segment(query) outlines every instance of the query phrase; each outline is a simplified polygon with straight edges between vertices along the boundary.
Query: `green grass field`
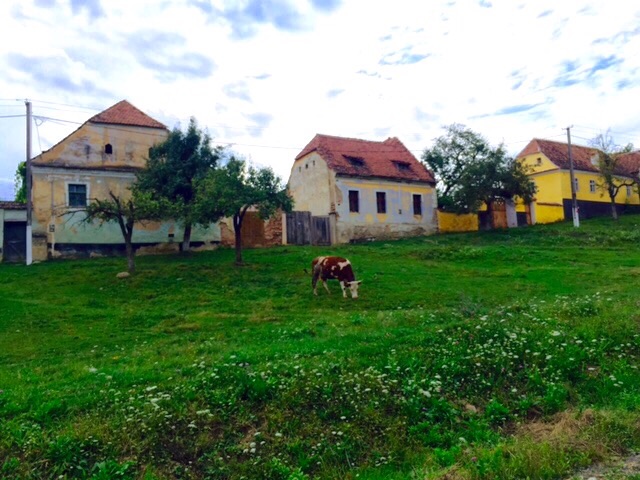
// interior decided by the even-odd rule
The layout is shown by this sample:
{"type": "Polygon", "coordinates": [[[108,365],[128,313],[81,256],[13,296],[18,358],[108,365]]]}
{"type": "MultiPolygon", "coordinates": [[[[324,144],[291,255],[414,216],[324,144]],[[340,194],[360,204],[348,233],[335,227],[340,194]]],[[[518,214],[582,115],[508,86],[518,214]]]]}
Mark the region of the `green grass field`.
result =
{"type": "Polygon", "coordinates": [[[245,251],[246,267],[235,267],[231,249],[176,256],[139,257],[136,276],[120,281],[115,274],[125,269],[125,258],[49,262],[30,266],[0,264],[0,478],[191,479],[463,479],[564,478],[580,467],[640,449],[640,216],[626,216],[616,223],[608,219],[585,221],[579,230],[565,224],[493,232],[441,236],[336,247],[284,247],[245,251]],[[305,268],[320,253],[347,256],[362,283],[358,300],[343,299],[337,282],[314,298],[305,268]]]}

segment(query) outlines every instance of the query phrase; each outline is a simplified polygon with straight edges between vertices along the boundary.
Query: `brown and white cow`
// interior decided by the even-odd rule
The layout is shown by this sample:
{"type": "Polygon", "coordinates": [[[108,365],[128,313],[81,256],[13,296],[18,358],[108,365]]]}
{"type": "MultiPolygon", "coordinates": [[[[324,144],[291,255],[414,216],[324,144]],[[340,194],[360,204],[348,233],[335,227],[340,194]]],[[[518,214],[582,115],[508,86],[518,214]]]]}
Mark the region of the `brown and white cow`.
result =
{"type": "Polygon", "coordinates": [[[315,258],[312,262],[312,284],[314,295],[317,295],[317,283],[319,278],[329,294],[330,292],[327,285],[327,280],[332,279],[338,280],[341,286],[344,298],[347,297],[346,289],[348,288],[353,299],[358,298],[358,287],[362,281],[356,281],[351,264],[347,259],[341,257],[331,256],[322,256],[315,258]]]}

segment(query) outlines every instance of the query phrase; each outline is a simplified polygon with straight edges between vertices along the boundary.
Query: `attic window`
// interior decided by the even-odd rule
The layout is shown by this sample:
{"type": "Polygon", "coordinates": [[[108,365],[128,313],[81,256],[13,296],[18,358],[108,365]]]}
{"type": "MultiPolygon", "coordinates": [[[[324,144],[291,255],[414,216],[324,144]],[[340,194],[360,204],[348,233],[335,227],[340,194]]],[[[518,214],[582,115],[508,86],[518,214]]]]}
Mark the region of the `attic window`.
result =
{"type": "Polygon", "coordinates": [[[409,163],[407,162],[397,161],[393,161],[394,164],[398,171],[402,173],[407,172],[411,172],[411,167],[409,163]]]}
{"type": "Polygon", "coordinates": [[[542,164],[542,160],[541,157],[537,157],[536,162],[537,165],[541,165],[542,164]]]}
{"type": "Polygon", "coordinates": [[[112,145],[108,143],[108,144],[105,145],[105,150],[104,148],[105,154],[112,154],[113,152],[113,150],[112,145]]]}
{"type": "Polygon", "coordinates": [[[360,157],[350,156],[344,155],[344,158],[352,165],[356,167],[363,167],[364,165],[364,159],[360,157]]]}

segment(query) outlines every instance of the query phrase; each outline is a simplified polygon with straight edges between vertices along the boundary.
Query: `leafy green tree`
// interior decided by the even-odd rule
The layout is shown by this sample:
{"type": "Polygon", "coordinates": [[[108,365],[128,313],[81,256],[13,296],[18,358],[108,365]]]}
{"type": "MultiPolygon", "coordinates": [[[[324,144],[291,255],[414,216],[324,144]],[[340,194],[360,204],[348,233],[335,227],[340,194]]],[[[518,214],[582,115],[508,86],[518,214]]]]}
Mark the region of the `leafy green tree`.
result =
{"type": "Polygon", "coordinates": [[[15,176],[15,201],[21,203],[26,203],[26,161],[23,161],[18,164],[18,167],[15,176]]]}
{"type": "Polygon", "coordinates": [[[149,193],[139,192],[127,197],[116,195],[110,190],[108,199],[93,199],[84,211],[86,215],[82,222],[89,223],[97,221],[101,224],[105,223],[116,222],[120,229],[125,242],[128,270],[130,274],[135,274],[135,253],[132,240],[135,224],[150,220],[160,220],[158,213],[166,206],[153,199],[149,193]]]}
{"type": "Polygon", "coordinates": [[[598,149],[598,162],[599,178],[595,185],[603,194],[605,193],[609,196],[612,218],[617,221],[618,216],[615,199],[621,188],[628,186],[634,186],[636,183],[635,179],[625,179],[620,176],[619,162],[622,154],[628,153],[633,151],[633,145],[629,144],[624,147],[616,145],[608,130],[605,134],[600,134],[590,141],[591,145],[598,149]]]}
{"type": "Polygon", "coordinates": [[[209,171],[215,168],[223,151],[222,147],[212,147],[210,136],[199,128],[195,119],[191,118],[188,128],[183,132],[177,128],[173,129],[164,142],[151,147],[146,169],[139,172],[133,190],[150,194],[154,198],[162,201],[162,205],[169,205],[159,215],[166,219],[171,218],[181,221],[184,226],[184,233],[182,245],[182,251],[189,251],[192,227],[197,222],[194,215],[197,182],[206,176],[209,171]]]}
{"type": "Polygon", "coordinates": [[[448,210],[455,209],[455,192],[459,189],[461,181],[469,167],[477,163],[482,163],[490,154],[490,148],[487,142],[482,136],[460,124],[452,124],[445,127],[446,133],[435,140],[433,146],[423,152],[422,160],[434,173],[438,181],[437,186],[438,202],[440,207],[448,210]]]}
{"type": "Polygon", "coordinates": [[[482,136],[459,124],[446,127],[446,134],[436,139],[432,148],[425,150],[422,159],[435,174],[438,181],[438,200],[440,208],[458,213],[469,212],[477,212],[484,203],[490,212],[493,201],[499,199],[514,199],[518,197],[527,202],[531,201],[535,193],[535,184],[530,179],[523,165],[507,155],[504,145],[492,148],[482,136]]]}
{"type": "Polygon", "coordinates": [[[286,188],[270,168],[259,169],[247,166],[245,161],[232,157],[226,165],[210,171],[207,175],[199,184],[197,199],[199,223],[207,223],[214,222],[223,217],[232,217],[235,239],[236,265],[242,265],[242,239],[241,235],[242,223],[246,213],[251,207],[256,208],[261,219],[267,219],[275,215],[279,209],[288,212],[293,209],[293,201],[286,188]]]}

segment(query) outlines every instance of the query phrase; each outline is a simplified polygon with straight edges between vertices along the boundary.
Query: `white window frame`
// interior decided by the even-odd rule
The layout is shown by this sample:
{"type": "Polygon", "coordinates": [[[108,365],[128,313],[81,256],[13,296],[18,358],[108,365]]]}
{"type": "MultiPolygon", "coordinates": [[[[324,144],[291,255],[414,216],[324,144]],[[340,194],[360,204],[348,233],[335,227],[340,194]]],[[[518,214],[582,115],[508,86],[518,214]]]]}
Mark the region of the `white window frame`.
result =
{"type": "Polygon", "coordinates": [[[69,199],[69,187],[71,184],[76,185],[84,185],[86,188],[86,207],[90,201],[90,183],[85,181],[65,181],[65,204],[68,209],[81,209],[84,207],[76,206],[70,206],[69,199]]]}
{"type": "Polygon", "coordinates": [[[590,180],[589,183],[590,192],[592,193],[596,193],[596,184],[595,180],[590,180]]]}

